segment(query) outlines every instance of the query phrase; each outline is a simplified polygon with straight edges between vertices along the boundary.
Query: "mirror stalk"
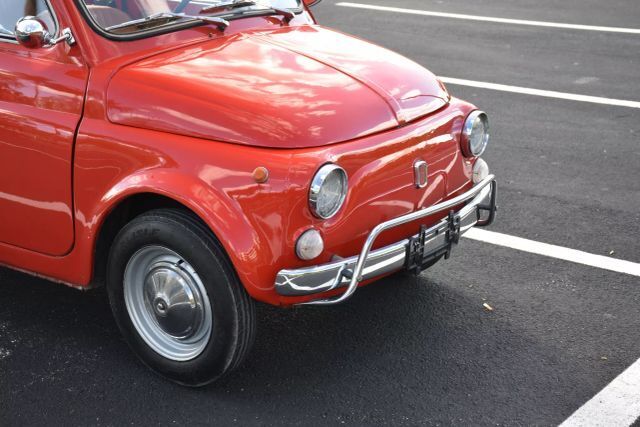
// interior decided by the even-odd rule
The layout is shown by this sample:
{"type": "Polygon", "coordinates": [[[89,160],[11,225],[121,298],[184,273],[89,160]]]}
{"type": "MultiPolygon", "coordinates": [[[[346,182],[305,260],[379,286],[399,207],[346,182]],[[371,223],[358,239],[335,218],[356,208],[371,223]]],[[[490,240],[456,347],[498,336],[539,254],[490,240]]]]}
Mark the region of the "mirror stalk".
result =
{"type": "Polygon", "coordinates": [[[18,20],[15,27],[15,37],[19,44],[27,48],[33,49],[53,46],[65,41],[70,46],[74,45],[76,41],[70,29],[68,28],[63,29],[60,37],[54,38],[49,32],[44,22],[36,17],[32,16],[27,16],[18,20]]]}

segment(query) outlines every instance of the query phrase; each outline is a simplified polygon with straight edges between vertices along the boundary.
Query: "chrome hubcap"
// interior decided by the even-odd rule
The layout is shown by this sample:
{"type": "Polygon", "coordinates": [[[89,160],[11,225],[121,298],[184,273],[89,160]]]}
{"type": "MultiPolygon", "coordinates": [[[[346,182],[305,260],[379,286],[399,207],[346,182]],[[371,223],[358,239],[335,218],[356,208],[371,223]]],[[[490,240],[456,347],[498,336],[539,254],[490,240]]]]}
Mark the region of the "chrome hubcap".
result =
{"type": "Polygon", "coordinates": [[[127,309],[134,326],[142,338],[154,351],[171,360],[182,361],[190,360],[202,353],[210,339],[212,328],[212,317],[211,306],[204,286],[194,268],[175,252],[162,246],[148,246],[141,249],[132,256],[126,267],[124,277],[124,296],[127,309]]]}

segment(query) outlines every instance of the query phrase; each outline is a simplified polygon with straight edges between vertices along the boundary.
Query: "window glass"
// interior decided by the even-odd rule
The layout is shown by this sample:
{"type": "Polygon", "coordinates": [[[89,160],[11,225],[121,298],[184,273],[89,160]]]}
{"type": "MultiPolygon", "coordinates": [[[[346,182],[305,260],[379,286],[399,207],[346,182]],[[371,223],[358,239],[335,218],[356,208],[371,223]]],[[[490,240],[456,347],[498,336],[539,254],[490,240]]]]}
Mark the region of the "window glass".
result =
{"type": "Polygon", "coordinates": [[[93,21],[104,30],[111,33],[120,35],[131,34],[156,28],[183,20],[194,20],[190,16],[236,17],[269,11],[274,9],[299,9],[301,5],[300,0],[257,0],[253,1],[237,0],[82,0],[93,21]],[[183,17],[175,15],[188,15],[183,17]],[[208,8],[213,8],[209,12],[208,8]]]}
{"type": "Polygon", "coordinates": [[[44,0],[0,0],[0,35],[8,37],[13,36],[14,28],[17,20],[25,16],[35,16],[41,19],[46,26],[49,32],[55,33],[55,24],[47,5],[44,0]]]}

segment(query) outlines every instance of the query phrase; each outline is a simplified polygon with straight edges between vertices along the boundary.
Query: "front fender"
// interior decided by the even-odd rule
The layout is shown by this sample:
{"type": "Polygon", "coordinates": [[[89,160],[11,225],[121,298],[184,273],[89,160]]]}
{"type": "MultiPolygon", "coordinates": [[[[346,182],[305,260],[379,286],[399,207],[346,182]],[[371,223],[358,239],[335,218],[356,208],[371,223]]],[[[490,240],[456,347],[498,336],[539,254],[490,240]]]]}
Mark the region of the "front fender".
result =
{"type": "Polygon", "coordinates": [[[282,251],[283,225],[286,221],[289,199],[280,196],[287,193],[290,155],[283,152],[214,142],[133,128],[88,122],[83,123],[83,133],[78,137],[74,178],[76,191],[76,221],[79,235],[94,246],[99,230],[111,211],[128,198],[138,194],[151,193],[168,197],[191,210],[205,222],[223,246],[247,291],[256,299],[267,301],[273,298],[273,265],[282,251]],[[270,172],[268,183],[260,184],[253,179],[253,170],[259,166],[267,166],[270,172]]]}
{"type": "Polygon", "coordinates": [[[261,238],[252,228],[238,205],[217,188],[211,187],[196,177],[170,170],[152,170],[136,173],[127,177],[110,189],[100,202],[101,212],[97,213],[100,218],[104,219],[111,210],[130,197],[140,194],[149,193],[164,196],[177,202],[189,209],[205,222],[223,246],[233,264],[238,265],[243,264],[251,258],[251,254],[256,252],[256,246],[261,244],[261,238]]]}

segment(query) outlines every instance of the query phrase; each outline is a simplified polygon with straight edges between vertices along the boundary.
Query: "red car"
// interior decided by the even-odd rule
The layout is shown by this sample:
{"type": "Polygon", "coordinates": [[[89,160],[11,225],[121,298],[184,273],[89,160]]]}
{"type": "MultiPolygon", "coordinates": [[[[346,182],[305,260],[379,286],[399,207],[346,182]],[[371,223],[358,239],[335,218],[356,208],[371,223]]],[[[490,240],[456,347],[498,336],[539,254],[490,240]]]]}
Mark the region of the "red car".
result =
{"type": "Polygon", "coordinates": [[[472,105],[452,97],[433,74],[404,57],[354,37],[317,25],[310,11],[311,0],[2,0],[0,7],[0,263],[82,289],[105,284],[115,318],[127,342],[144,363],[167,378],[189,386],[207,384],[239,365],[252,345],[255,329],[254,300],[280,306],[337,304],[347,299],[361,286],[403,268],[418,273],[449,254],[462,233],[474,226],[487,226],[495,217],[496,182],[481,157],[489,140],[487,116],[472,105]]]}

